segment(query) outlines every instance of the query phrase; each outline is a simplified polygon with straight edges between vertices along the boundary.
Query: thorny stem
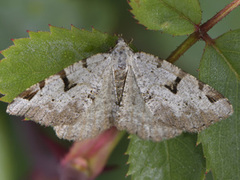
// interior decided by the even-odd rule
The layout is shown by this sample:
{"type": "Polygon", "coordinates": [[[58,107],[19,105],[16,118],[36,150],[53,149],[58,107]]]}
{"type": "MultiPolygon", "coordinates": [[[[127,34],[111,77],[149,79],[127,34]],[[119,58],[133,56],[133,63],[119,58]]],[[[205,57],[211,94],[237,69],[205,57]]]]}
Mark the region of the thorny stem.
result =
{"type": "Polygon", "coordinates": [[[208,41],[212,39],[207,35],[207,31],[208,31],[217,23],[227,15],[233,10],[240,5],[240,0],[235,0],[229,4],[210,19],[199,27],[196,31],[189,36],[176,50],[172,52],[170,56],[166,60],[172,63],[174,62],[182,55],[194,44],[200,39],[203,39],[204,41],[208,41]]]}

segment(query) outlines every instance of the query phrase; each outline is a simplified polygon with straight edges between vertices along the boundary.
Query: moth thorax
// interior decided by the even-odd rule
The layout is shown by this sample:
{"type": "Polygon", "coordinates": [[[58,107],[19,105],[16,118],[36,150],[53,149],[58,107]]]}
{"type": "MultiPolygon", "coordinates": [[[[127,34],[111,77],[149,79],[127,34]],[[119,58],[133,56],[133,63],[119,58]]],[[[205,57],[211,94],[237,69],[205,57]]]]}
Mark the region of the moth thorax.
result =
{"type": "Polygon", "coordinates": [[[121,69],[123,68],[119,68],[114,71],[115,77],[116,92],[117,96],[117,100],[116,104],[120,105],[121,101],[122,101],[122,97],[124,89],[127,73],[127,69],[125,68],[121,69]]]}

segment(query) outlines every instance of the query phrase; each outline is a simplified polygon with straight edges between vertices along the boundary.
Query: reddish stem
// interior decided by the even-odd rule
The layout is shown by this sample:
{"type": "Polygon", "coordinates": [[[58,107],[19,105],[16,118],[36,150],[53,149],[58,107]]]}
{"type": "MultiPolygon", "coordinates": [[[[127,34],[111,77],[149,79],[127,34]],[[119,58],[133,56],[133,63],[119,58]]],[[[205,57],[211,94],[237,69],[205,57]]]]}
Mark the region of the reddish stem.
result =
{"type": "Polygon", "coordinates": [[[235,0],[232,2],[220,11],[214,16],[206,22],[200,26],[198,30],[191,34],[176,50],[171,53],[171,55],[166,60],[172,63],[174,62],[181,56],[194,44],[200,39],[206,40],[210,43],[211,39],[208,35],[207,32],[208,31],[217,23],[227,15],[233,10],[240,5],[240,0],[235,0]]]}
{"type": "Polygon", "coordinates": [[[202,34],[204,34],[208,31],[217,23],[227,15],[233,10],[240,5],[240,0],[235,0],[232,2],[220,11],[214,16],[209,20],[200,26],[200,30],[202,34]]]}

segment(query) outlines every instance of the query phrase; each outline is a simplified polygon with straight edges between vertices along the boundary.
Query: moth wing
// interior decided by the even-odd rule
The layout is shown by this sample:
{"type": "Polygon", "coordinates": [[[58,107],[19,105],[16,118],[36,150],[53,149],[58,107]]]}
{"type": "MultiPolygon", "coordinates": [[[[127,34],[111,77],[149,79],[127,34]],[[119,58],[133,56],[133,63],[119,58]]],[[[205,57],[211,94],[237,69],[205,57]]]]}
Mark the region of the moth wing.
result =
{"type": "Polygon", "coordinates": [[[131,67],[129,67],[127,76],[124,89],[122,100],[122,104],[120,106],[118,117],[114,124],[119,130],[127,130],[129,133],[137,135],[143,139],[157,141],[159,141],[177,136],[177,135],[181,134],[181,130],[170,126],[160,121],[155,121],[157,120],[153,115],[149,108],[145,102],[139,88],[137,84],[136,78],[133,72],[131,67]]]}
{"type": "Polygon", "coordinates": [[[135,54],[132,59],[131,64],[132,70],[136,80],[137,86],[144,100],[145,105],[152,116],[153,122],[161,123],[180,130],[191,132],[198,132],[212,124],[212,123],[228,117],[233,113],[233,109],[227,98],[224,97],[218,92],[208,85],[201,82],[191,75],[184,72],[180,69],[167,61],[158,59],[158,58],[148,54],[139,52],[135,54]]]}
{"type": "Polygon", "coordinates": [[[109,63],[111,63],[111,59],[108,54],[97,54],[85,60],[74,63],[57,74],[49,77],[43,81],[32,86],[17,97],[8,105],[7,112],[13,115],[24,116],[41,124],[48,126],[53,126],[58,136],[65,139],[72,140],[81,140],[95,136],[111,126],[110,122],[112,109],[111,105],[112,101],[115,97],[111,92],[113,87],[111,80],[109,63]]]}

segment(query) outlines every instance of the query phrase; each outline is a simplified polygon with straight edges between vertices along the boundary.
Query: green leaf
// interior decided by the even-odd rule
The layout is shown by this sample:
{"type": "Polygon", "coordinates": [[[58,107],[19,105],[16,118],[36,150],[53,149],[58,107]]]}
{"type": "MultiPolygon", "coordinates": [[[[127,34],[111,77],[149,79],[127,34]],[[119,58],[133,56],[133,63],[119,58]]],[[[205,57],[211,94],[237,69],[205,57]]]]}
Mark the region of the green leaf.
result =
{"type": "Polygon", "coordinates": [[[10,102],[23,91],[32,85],[58,72],[64,68],[80,60],[95,54],[108,51],[116,42],[117,38],[100,32],[93,29],[92,32],[81,30],[72,26],[70,30],[50,26],[50,32],[29,32],[30,38],[14,39],[14,46],[1,52],[6,57],[0,63],[0,92],[6,95],[0,100],[10,102]]]}
{"type": "Polygon", "coordinates": [[[131,0],[129,4],[132,8],[132,12],[138,21],[149,29],[154,30],[160,30],[167,33],[174,35],[184,35],[189,34],[193,32],[197,29],[197,25],[199,25],[201,21],[202,14],[201,13],[201,9],[198,0],[190,0],[192,1],[186,0],[131,0]]]}
{"type": "Polygon", "coordinates": [[[206,45],[205,50],[200,65],[200,79],[212,86],[228,98],[232,104],[234,109],[234,113],[231,117],[216,124],[203,131],[199,136],[199,140],[202,144],[207,161],[207,169],[212,171],[214,179],[240,179],[240,93],[239,89],[240,85],[240,30],[236,30],[228,32],[216,39],[214,43],[206,45]]]}
{"type": "Polygon", "coordinates": [[[205,179],[203,180],[214,180],[212,174],[212,172],[210,171],[205,175],[205,179]]]}
{"type": "Polygon", "coordinates": [[[128,150],[129,158],[128,162],[130,165],[128,175],[132,175],[132,179],[141,180],[150,180],[154,179],[163,180],[180,180],[193,179],[195,180],[203,178],[205,170],[205,161],[203,157],[201,145],[196,146],[197,134],[183,134],[175,138],[158,143],[153,143],[155,142],[141,140],[135,136],[132,136],[128,150]]]}

